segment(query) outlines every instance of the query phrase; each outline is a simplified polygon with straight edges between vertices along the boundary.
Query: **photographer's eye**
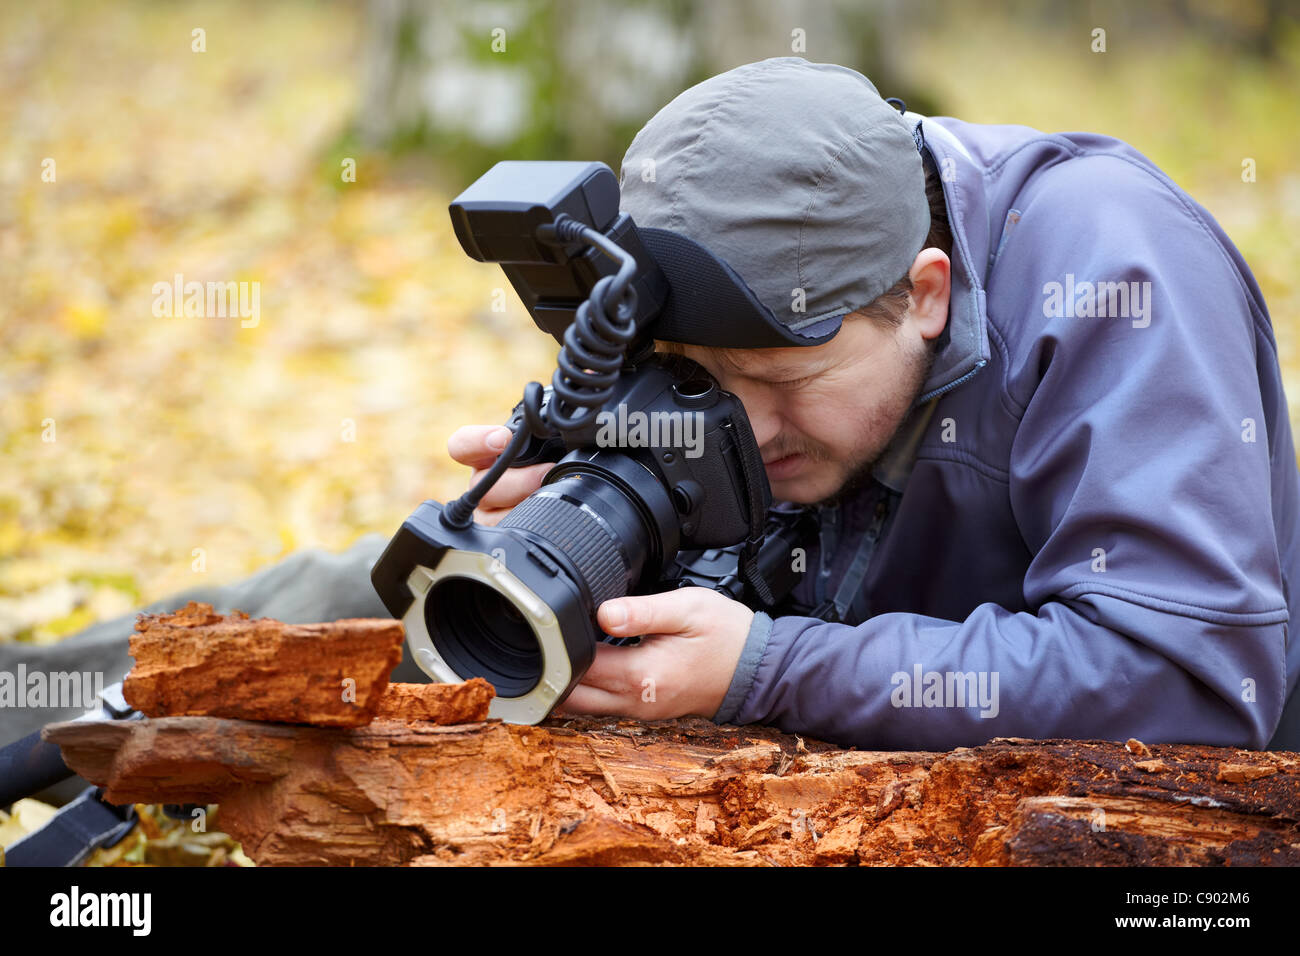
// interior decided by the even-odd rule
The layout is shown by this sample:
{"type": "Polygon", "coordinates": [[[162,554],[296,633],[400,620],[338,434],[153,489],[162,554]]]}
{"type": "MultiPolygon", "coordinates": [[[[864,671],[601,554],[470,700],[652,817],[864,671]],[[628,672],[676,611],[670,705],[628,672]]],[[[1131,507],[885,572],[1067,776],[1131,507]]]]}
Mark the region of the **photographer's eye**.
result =
{"type": "Polygon", "coordinates": [[[802,378],[783,381],[772,382],[771,384],[777,387],[786,388],[791,388],[798,387],[813,380],[814,376],[807,376],[802,378]]]}

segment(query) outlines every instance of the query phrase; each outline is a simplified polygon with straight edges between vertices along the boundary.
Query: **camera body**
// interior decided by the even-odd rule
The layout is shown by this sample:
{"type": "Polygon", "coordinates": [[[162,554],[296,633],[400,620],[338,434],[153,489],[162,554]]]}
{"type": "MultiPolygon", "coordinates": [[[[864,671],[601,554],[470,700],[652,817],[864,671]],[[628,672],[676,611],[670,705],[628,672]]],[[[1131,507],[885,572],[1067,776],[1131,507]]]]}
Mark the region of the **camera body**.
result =
{"type": "MultiPolygon", "coordinates": [[[[754,441],[740,400],[722,389],[702,366],[684,357],[653,352],[623,368],[606,406],[588,425],[564,438],[531,443],[514,463],[514,468],[549,460],[558,463],[545,478],[547,485],[570,473],[586,469],[612,469],[610,452],[637,462],[666,489],[679,523],[679,535],[656,548],[651,565],[661,573],[675,551],[726,547],[744,539],[750,526],[746,481],[753,464],[743,457],[754,441]],[[570,443],[576,450],[565,453],[570,443]]],[[[521,425],[522,410],[518,405],[506,425],[513,430],[521,425]]],[[[607,471],[611,480],[617,480],[613,470],[607,471]]]]}

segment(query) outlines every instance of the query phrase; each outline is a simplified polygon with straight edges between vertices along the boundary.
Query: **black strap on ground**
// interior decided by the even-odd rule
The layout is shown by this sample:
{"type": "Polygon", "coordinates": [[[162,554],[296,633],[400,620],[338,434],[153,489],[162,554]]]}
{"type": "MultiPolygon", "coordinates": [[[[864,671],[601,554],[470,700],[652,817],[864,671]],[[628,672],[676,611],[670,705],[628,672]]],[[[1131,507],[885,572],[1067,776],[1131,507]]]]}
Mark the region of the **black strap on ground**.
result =
{"type": "Polygon", "coordinates": [[[134,805],[117,806],[103,801],[101,788],[90,786],[74,800],[58,810],[48,823],[40,829],[21,838],[4,851],[5,865],[9,867],[53,867],[76,866],[82,864],[96,848],[114,846],[134,828],[136,821],[134,805]]]}
{"type": "Polygon", "coordinates": [[[22,798],[31,796],[73,775],[62,759],[59,747],[42,739],[38,730],[0,749],[0,807],[5,807],[22,798]]]}

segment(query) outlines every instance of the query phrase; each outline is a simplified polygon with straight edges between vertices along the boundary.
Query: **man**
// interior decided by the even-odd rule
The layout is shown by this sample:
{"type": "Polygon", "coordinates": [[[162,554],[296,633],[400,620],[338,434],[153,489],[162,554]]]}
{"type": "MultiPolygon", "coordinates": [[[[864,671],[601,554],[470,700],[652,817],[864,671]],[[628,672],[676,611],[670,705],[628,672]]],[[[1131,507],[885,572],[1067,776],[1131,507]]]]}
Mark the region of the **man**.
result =
{"type": "MultiPolygon", "coordinates": [[[[1295,455],[1268,312],[1247,266],[1214,219],[1133,148],[1108,137],[900,115],[854,70],[785,57],[746,65],[687,89],[636,136],[622,164],[623,207],[639,225],[672,229],[703,245],[745,279],[760,304],[749,317],[676,316],[655,329],[665,348],[694,357],[744,403],[777,500],[817,506],[822,532],[788,615],[768,616],[702,588],[606,601],[597,620],[610,636],[655,635],[635,647],[606,646],[559,712],[665,718],[697,713],[720,722],[762,722],[849,746],[942,750],[1003,736],[1098,738],[1300,749],[1300,713],[1284,706],[1300,672],[1300,647],[1287,639],[1300,507],[1295,455]]],[[[484,500],[478,519],[491,523],[538,485],[547,465],[509,472],[484,500]]],[[[481,471],[504,444],[504,428],[462,428],[450,440],[451,455],[481,471]]]]}

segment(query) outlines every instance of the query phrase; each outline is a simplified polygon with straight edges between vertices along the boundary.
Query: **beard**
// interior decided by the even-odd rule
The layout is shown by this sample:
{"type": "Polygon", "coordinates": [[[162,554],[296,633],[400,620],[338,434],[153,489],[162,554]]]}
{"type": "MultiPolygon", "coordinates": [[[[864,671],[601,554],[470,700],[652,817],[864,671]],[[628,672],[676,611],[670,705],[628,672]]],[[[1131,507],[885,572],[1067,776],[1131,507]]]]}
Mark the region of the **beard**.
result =
{"type": "Polygon", "coordinates": [[[880,460],[893,443],[915,408],[934,363],[938,351],[935,340],[930,340],[922,354],[911,357],[907,379],[908,403],[905,410],[895,423],[887,439],[868,453],[866,457],[852,465],[847,476],[836,491],[814,503],[811,507],[825,508],[838,506],[847,499],[854,497],[874,481],[873,473],[880,460]]]}

